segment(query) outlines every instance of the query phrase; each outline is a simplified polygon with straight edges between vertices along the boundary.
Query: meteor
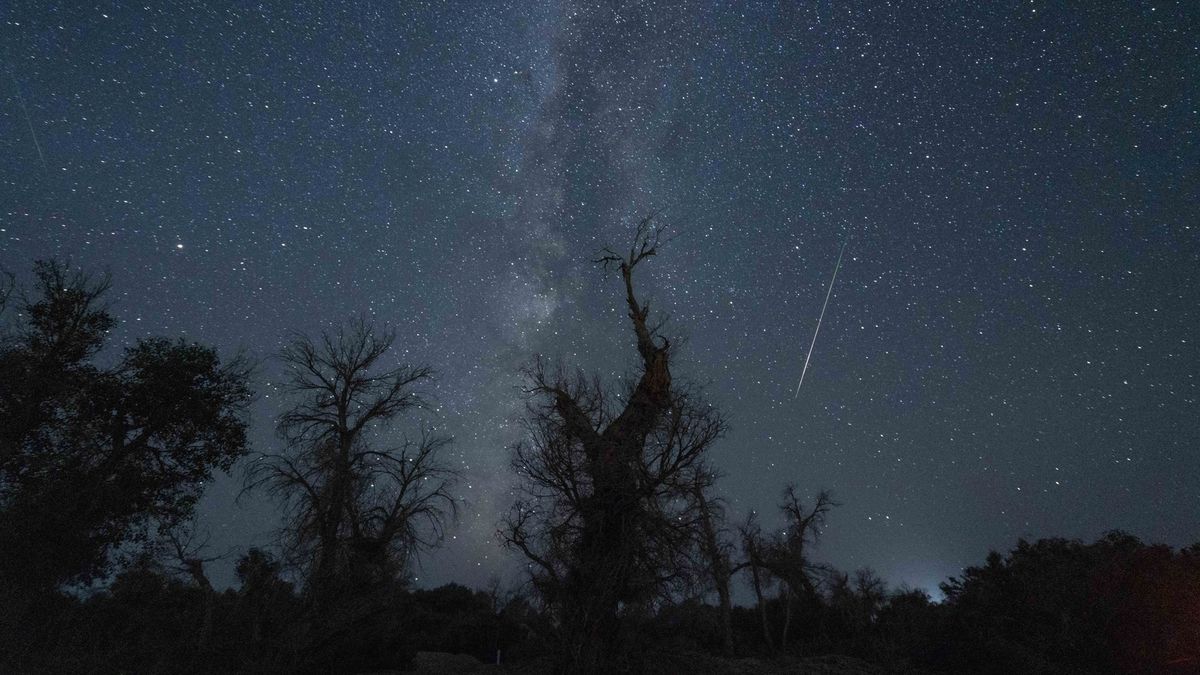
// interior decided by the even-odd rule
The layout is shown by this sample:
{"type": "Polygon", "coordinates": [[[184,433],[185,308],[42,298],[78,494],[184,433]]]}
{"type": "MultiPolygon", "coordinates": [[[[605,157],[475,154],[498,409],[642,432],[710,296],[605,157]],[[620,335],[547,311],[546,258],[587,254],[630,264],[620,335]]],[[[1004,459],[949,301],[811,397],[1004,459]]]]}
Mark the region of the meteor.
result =
{"type": "Polygon", "coordinates": [[[794,399],[798,397],[799,392],[809,365],[823,318],[825,312],[829,301],[836,278],[848,240],[848,237],[842,245],[827,291],[826,297],[824,301],[805,362],[803,367],[801,376],[794,395],[794,399]]]}
{"type": "Polygon", "coordinates": [[[17,94],[18,102],[23,113],[39,158],[45,170],[49,171],[46,162],[26,105],[17,80],[10,69],[9,74],[17,94]]]}

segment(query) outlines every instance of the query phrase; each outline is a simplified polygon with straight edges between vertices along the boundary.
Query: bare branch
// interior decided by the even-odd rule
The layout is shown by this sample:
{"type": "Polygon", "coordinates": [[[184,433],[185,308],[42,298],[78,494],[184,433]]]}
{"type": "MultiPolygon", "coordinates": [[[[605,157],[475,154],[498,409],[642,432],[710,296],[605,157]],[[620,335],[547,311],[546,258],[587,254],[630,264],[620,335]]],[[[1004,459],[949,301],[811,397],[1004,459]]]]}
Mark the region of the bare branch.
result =
{"type": "Polygon", "coordinates": [[[308,576],[309,590],[318,595],[330,590],[339,577],[364,575],[380,579],[402,573],[422,552],[441,543],[447,524],[457,520],[458,502],[452,491],[459,475],[440,461],[450,439],[422,425],[418,439],[405,439],[396,447],[381,447],[382,436],[401,415],[424,408],[426,403],[416,387],[432,378],[433,370],[424,366],[385,367],[384,360],[397,337],[393,330],[379,329],[360,317],[312,339],[299,335],[280,354],[290,370],[290,390],[298,397],[294,406],[279,418],[279,432],[286,446],[281,453],[262,455],[247,472],[246,489],[262,489],[282,499],[289,519],[286,533],[308,576]]]}

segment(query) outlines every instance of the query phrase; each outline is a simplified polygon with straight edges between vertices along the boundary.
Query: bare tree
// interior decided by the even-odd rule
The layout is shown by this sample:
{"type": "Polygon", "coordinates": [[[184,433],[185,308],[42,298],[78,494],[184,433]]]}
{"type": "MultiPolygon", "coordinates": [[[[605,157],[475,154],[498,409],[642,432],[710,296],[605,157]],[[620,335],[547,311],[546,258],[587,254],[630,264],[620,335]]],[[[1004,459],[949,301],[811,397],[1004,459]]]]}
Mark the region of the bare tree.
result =
{"type": "Polygon", "coordinates": [[[755,512],[750,512],[739,529],[745,561],[744,565],[749,572],[763,631],[763,637],[769,651],[774,652],[774,642],[767,612],[765,594],[772,581],[768,565],[768,547],[755,512]]]}
{"type": "Polygon", "coordinates": [[[281,453],[262,455],[247,474],[247,488],[260,487],[283,499],[291,519],[286,529],[291,551],[306,573],[307,590],[317,605],[343,581],[376,582],[396,579],[421,551],[439,544],[446,526],[457,514],[452,489],[457,475],[441,461],[440,452],[451,440],[423,426],[415,437],[403,435],[397,444],[387,430],[403,415],[423,408],[426,402],[414,388],[433,377],[430,367],[385,366],[385,358],[396,339],[393,330],[378,330],[360,318],[321,334],[316,340],[301,335],[280,354],[291,373],[288,388],[297,398],[295,405],[279,418],[278,429],[285,446],[281,453]]]}
{"type": "Polygon", "coordinates": [[[203,604],[201,624],[196,636],[197,647],[203,648],[211,635],[213,626],[213,613],[217,595],[205,571],[205,565],[225,557],[221,555],[203,557],[202,554],[208,545],[209,537],[206,533],[202,538],[197,531],[194,517],[162,529],[162,544],[165,549],[166,564],[172,572],[191,579],[203,596],[203,604]]]}
{"type": "Polygon", "coordinates": [[[806,509],[793,483],[785,487],[779,508],[785,518],[785,527],[775,537],[769,552],[770,564],[777,575],[795,591],[802,591],[811,595],[816,595],[816,580],[826,572],[826,567],[811,560],[810,549],[819,541],[829,512],[838,505],[828,491],[823,490],[818,493],[811,507],[806,509]]]}
{"type": "Polygon", "coordinates": [[[734,646],[732,623],[732,602],[731,585],[732,577],[742,567],[732,562],[733,545],[728,541],[722,524],[725,517],[725,505],[723,500],[711,494],[717,476],[710,472],[697,472],[693,479],[692,487],[699,528],[699,550],[703,575],[717,594],[722,634],[722,645],[726,656],[733,656],[734,646]]]}
{"type": "Polygon", "coordinates": [[[793,484],[785,486],[779,508],[785,519],[785,526],[770,537],[764,536],[752,515],[742,528],[743,546],[759,606],[766,640],[769,648],[773,646],[770,627],[765,608],[764,591],[771,579],[779,580],[785,614],[779,642],[780,649],[786,649],[791,624],[793,600],[798,597],[815,597],[818,593],[817,584],[832,572],[830,568],[811,559],[810,550],[818,541],[830,510],[837,505],[828,491],[820,491],[809,509],[805,507],[793,484]]]}
{"type": "Polygon", "coordinates": [[[853,581],[850,574],[838,572],[831,575],[829,586],[829,599],[831,607],[840,614],[843,622],[857,631],[865,630],[875,622],[882,607],[887,603],[890,594],[886,582],[869,568],[861,568],[853,574],[853,581]]]}
{"type": "Polygon", "coordinates": [[[570,671],[591,672],[608,668],[620,656],[622,616],[659,600],[686,582],[701,531],[693,478],[704,470],[705,451],[723,434],[726,425],[715,409],[701,401],[695,391],[674,383],[670,369],[671,343],[658,332],[661,326],[648,324],[649,306],[638,299],[633,283],[635,268],[658,253],[661,231],[650,216],[641,221],[627,255],[607,249],[595,262],[620,273],[640,361],[637,376],[615,395],[597,378],[545,367],[539,358],[527,373],[531,398],[524,423],[527,437],[513,449],[513,466],[522,479],[521,494],[502,530],[502,538],[530,561],[535,589],[561,620],[570,671]]]}

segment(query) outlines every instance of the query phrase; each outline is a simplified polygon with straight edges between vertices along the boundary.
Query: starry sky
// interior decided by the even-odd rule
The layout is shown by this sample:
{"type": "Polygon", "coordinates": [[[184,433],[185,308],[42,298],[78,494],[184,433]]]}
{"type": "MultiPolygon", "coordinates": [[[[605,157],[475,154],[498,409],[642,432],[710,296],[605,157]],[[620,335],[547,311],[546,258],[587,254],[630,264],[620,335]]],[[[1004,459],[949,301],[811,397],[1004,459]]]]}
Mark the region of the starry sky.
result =
{"type": "MultiPolygon", "coordinates": [[[[397,359],[436,368],[434,423],[457,438],[448,459],[463,470],[464,515],[450,542],[415,571],[422,585],[455,580],[475,586],[516,569],[493,535],[514,481],[507,455],[523,405],[519,369],[538,353],[617,378],[635,365],[617,281],[587,262],[601,245],[626,243],[636,219],[655,208],[676,237],[638,280],[655,308],[669,312],[668,333],[687,339],[673,370],[704,386],[732,427],[712,455],[733,514],[772,509],[786,480],[810,493],[827,486],[840,501],[817,556],[847,570],[868,565],[893,582],[929,587],[1021,537],[1095,537],[1111,527],[1177,546],[1200,540],[1200,8],[1195,2],[988,2],[656,1],[91,3],[14,0],[0,8],[0,265],[27,278],[33,259],[54,256],[114,274],[115,347],[149,335],[181,335],[261,358],[251,432],[256,449],[277,448],[271,421],[285,401],[273,355],[294,330],[311,332],[360,312],[399,329],[397,359]],[[802,390],[794,392],[840,246],[846,251],[802,390]]],[[[272,540],[273,505],[240,491],[238,472],[213,482],[200,510],[217,553],[272,540]]]]}

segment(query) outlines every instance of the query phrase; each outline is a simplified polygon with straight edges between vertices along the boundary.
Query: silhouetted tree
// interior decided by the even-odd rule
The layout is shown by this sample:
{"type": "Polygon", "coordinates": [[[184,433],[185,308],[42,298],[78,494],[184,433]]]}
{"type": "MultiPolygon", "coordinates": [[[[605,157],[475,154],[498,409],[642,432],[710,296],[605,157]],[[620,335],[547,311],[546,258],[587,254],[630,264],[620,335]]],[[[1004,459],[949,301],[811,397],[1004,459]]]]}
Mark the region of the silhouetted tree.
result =
{"type": "Polygon", "coordinates": [[[272,554],[257,548],[252,548],[236,562],[235,570],[240,586],[234,595],[229,612],[233,624],[231,628],[241,655],[238,660],[244,663],[258,665],[257,672],[275,672],[285,670],[294,650],[288,643],[300,637],[295,633],[298,626],[299,605],[292,583],[283,578],[283,565],[272,554]]]}
{"type": "Polygon", "coordinates": [[[153,538],[154,530],[187,519],[213,471],[226,470],[246,451],[244,411],[250,396],[247,365],[241,358],[223,364],[214,350],[198,344],[154,338],[137,340],[111,368],[93,363],[115,322],[101,301],[109,286],[108,277],[93,277],[53,261],[36,263],[34,289],[21,295],[17,317],[0,342],[0,580],[0,585],[46,589],[103,573],[112,550],[133,540],[153,538]]]}
{"type": "Polygon", "coordinates": [[[615,396],[598,379],[547,370],[539,359],[528,372],[531,397],[525,422],[526,438],[513,448],[513,466],[523,480],[522,493],[503,529],[504,540],[530,560],[534,584],[547,604],[560,618],[569,670],[587,672],[615,668],[622,657],[622,620],[683,582],[700,533],[694,477],[704,471],[705,452],[726,428],[721,416],[692,391],[673,382],[670,368],[671,344],[649,320],[649,306],[638,299],[634,286],[634,270],[658,252],[661,232],[648,217],[639,224],[632,247],[626,255],[607,250],[596,262],[619,271],[640,360],[637,377],[615,396]]]}
{"type": "Polygon", "coordinates": [[[174,573],[192,582],[202,595],[203,610],[201,622],[196,633],[197,646],[202,651],[205,647],[213,630],[214,610],[217,598],[217,594],[205,570],[206,564],[220,559],[222,556],[201,557],[208,544],[208,537],[199,535],[194,519],[189,519],[165,530],[161,547],[171,569],[174,573]]]}
{"type": "MultiPolygon", "coordinates": [[[[216,471],[226,471],[246,450],[244,411],[250,396],[247,364],[239,358],[223,364],[213,349],[179,340],[141,339],[100,366],[97,362],[115,322],[102,301],[110,286],[108,276],[91,276],[56,261],[38,261],[30,289],[17,290],[7,274],[0,285],[0,307],[5,323],[0,336],[0,607],[0,670],[16,672],[54,650],[35,651],[69,626],[69,600],[55,592],[66,584],[93,581],[109,573],[118,551],[138,559],[162,533],[190,517],[206,483],[216,471]]],[[[67,660],[60,670],[75,670],[67,660]]]]}
{"type": "Polygon", "coordinates": [[[723,652],[727,656],[732,656],[735,648],[732,623],[732,592],[731,587],[733,575],[741,568],[732,562],[733,544],[727,540],[724,525],[724,502],[712,493],[716,475],[706,472],[696,472],[692,480],[693,502],[697,510],[696,521],[699,527],[698,548],[703,572],[700,576],[708,581],[717,595],[723,652]]]}
{"type": "Polygon", "coordinates": [[[767,610],[766,594],[772,581],[767,563],[767,544],[755,512],[750,512],[739,529],[745,565],[750,577],[762,630],[762,637],[769,653],[774,651],[774,642],[767,610]]]}
{"type": "Polygon", "coordinates": [[[784,607],[784,617],[779,640],[779,649],[786,649],[792,621],[793,602],[798,597],[810,601],[818,599],[818,584],[822,577],[830,573],[830,568],[811,559],[809,549],[816,543],[823,529],[828,512],[836,505],[828,491],[820,491],[810,508],[805,508],[793,484],[785,486],[779,508],[785,519],[785,527],[769,536],[764,535],[754,514],[750,514],[740,530],[746,567],[750,574],[763,627],[765,641],[769,650],[774,647],[768,615],[765,593],[772,581],[779,581],[780,598],[784,607]]]}
{"type": "Polygon", "coordinates": [[[4,269],[0,269],[0,321],[5,321],[7,312],[17,287],[15,275],[11,272],[4,269]]]}
{"type": "Polygon", "coordinates": [[[877,639],[872,653],[867,656],[897,664],[905,663],[929,666],[941,640],[940,627],[945,608],[932,602],[930,597],[924,590],[901,587],[890,594],[877,613],[875,624],[877,639]]]}
{"type": "Polygon", "coordinates": [[[1114,531],[1091,545],[1062,539],[1046,539],[1031,543],[1022,540],[1007,556],[992,552],[983,566],[968,568],[962,576],[943,584],[950,624],[942,652],[941,667],[979,672],[1196,672],[1200,662],[1200,558],[1187,549],[1176,554],[1167,546],[1147,546],[1132,536],[1114,531]]]}
{"type": "Polygon", "coordinates": [[[817,585],[821,576],[828,573],[830,568],[812,561],[809,548],[817,542],[824,526],[828,512],[836,505],[828,491],[820,491],[811,508],[805,508],[792,483],[785,487],[779,508],[785,518],[785,527],[771,539],[762,558],[764,563],[776,578],[781,581],[785,607],[785,617],[780,640],[780,649],[786,649],[791,622],[793,601],[798,597],[813,598],[817,596],[817,585]]]}
{"type": "Polygon", "coordinates": [[[456,476],[439,455],[451,440],[423,425],[415,436],[402,435],[398,441],[388,431],[401,416],[426,406],[416,387],[433,377],[429,367],[390,366],[385,362],[396,336],[393,330],[378,330],[362,319],[350,321],[316,339],[300,336],[280,353],[291,374],[288,387],[298,400],[279,418],[278,429],[284,444],[283,452],[259,456],[248,473],[248,488],[260,487],[283,499],[289,518],[285,531],[290,549],[304,568],[307,595],[318,606],[352,586],[395,582],[420,552],[441,542],[447,522],[456,516],[456,502],[451,492],[456,476]]]}
{"type": "Polygon", "coordinates": [[[886,583],[868,568],[861,568],[852,575],[834,571],[829,574],[829,583],[828,598],[830,607],[836,614],[843,629],[853,634],[861,634],[869,631],[889,599],[889,595],[886,583]]]}

